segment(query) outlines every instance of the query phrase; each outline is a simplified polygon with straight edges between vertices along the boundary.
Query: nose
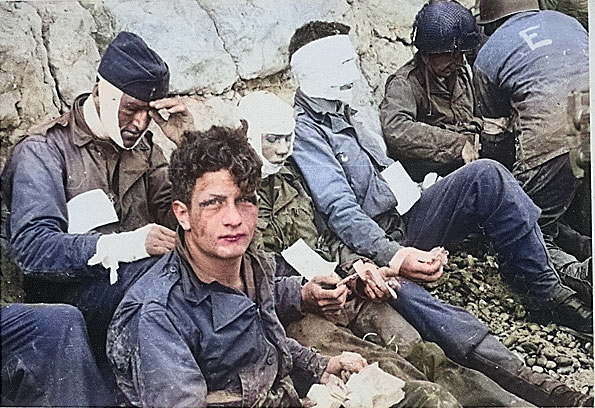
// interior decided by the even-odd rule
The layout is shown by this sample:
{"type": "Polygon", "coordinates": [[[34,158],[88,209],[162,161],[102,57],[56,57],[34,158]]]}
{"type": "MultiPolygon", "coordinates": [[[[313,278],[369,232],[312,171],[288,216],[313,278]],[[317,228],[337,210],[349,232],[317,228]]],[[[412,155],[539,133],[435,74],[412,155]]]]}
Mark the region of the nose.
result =
{"type": "Polygon", "coordinates": [[[148,122],[150,118],[147,110],[142,109],[135,112],[132,120],[132,124],[136,126],[139,129],[144,129],[148,123],[148,122]]]}
{"type": "Polygon", "coordinates": [[[286,155],[289,151],[289,144],[287,141],[283,140],[279,140],[276,144],[276,154],[280,156],[282,156],[286,155]]]}
{"type": "Polygon", "coordinates": [[[224,225],[229,226],[236,227],[242,224],[242,215],[236,203],[231,203],[233,204],[228,204],[225,208],[225,213],[223,219],[224,225]]]}

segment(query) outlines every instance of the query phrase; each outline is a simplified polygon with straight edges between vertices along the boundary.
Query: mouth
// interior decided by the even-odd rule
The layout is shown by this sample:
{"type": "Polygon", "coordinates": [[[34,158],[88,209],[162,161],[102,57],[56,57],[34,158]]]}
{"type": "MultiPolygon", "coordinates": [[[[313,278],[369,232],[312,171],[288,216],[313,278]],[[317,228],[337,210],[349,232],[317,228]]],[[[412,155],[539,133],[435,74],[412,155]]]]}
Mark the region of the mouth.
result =
{"type": "Polygon", "coordinates": [[[230,235],[225,235],[220,237],[220,240],[224,242],[229,244],[233,244],[238,243],[244,240],[246,236],[246,234],[228,234],[230,235]]]}

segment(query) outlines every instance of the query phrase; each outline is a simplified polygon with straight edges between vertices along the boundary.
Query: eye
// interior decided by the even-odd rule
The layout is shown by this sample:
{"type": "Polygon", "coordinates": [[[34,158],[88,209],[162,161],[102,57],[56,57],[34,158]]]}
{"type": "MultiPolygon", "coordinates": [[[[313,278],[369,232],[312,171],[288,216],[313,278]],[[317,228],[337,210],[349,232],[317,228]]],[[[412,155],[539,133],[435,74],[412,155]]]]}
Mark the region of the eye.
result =
{"type": "Polygon", "coordinates": [[[135,112],[134,110],[127,108],[123,108],[119,111],[123,114],[127,116],[132,116],[135,112]]]}
{"type": "Polygon", "coordinates": [[[278,140],[277,136],[273,135],[265,135],[265,137],[264,137],[266,142],[272,144],[276,143],[277,139],[278,140]]]}
{"type": "Polygon", "coordinates": [[[223,199],[219,198],[213,198],[199,203],[199,206],[203,208],[212,208],[223,204],[223,199]]]}
{"type": "Polygon", "coordinates": [[[244,196],[238,199],[238,202],[244,204],[249,204],[256,205],[257,203],[257,195],[255,194],[251,194],[253,195],[244,196]]]}

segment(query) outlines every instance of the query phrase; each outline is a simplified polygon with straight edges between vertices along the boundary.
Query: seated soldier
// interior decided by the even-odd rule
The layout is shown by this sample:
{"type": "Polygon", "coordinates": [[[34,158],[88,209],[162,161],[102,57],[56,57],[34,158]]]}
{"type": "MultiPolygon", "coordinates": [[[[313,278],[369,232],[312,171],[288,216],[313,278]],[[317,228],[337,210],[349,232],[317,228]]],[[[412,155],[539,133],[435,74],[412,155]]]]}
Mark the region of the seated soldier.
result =
{"type": "MultiPolygon", "coordinates": [[[[369,362],[379,362],[382,369],[406,381],[422,380],[408,386],[410,392],[424,392],[418,388],[427,388],[425,381],[429,380],[441,385],[447,390],[465,407],[488,406],[511,406],[527,407],[531,404],[507,392],[483,374],[454,363],[433,343],[423,342],[416,330],[385,302],[373,302],[365,296],[365,290],[358,296],[344,285],[324,290],[323,285],[336,285],[340,279],[335,276],[318,276],[302,285],[301,276],[278,277],[276,284],[277,298],[276,310],[290,337],[305,345],[331,355],[345,350],[359,353],[369,362]],[[374,345],[353,334],[374,333],[388,349],[374,345]],[[399,355],[392,351],[394,344],[399,355]]],[[[356,260],[365,258],[342,246],[329,242],[330,235],[320,236],[316,223],[316,211],[298,170],[290,157],[293,147],[294,113],[292,107],[276,96],[266,91],[259,91],[244,96],[239,103],[240,118],[248,126],[247,133],[249,142],[261,158],[263,180],[257,192],[259,199],[258,231],[252,245],[273,252],[281,252],[301,238],[328,261],[337,261],[342,267],[343,275],[354,272],[349,266],[356,260]]]]}
{"type": "Polygon", "coordinates": [[[314,204],[342,243],[356,252],[371,259],[378,266],[389,266],[398,273],[401,285],[398,298],[388,300],[419,332],[425,340],[434,341],[455,361],[482,371],[511,392],[525,392],[520,396],[536,405],[557,404],[578,405],[589,402],[586,395],[574,392],[558,382],[530,371],[475,319],[459,310],[435,301],[414,281],[431,282],[441,278],[444,259],[433,255],[438,245],[454,245],[470,234],[485,234],[497,251],[501,274],[514,289],[523,294],[532,317],[565,325],[584,332],[592,332],[592,310],[577,298],[576,293],[563,285],[549,263],[542,235],[537,223],[539,211],[507,170],[497,162],[485,159],[477,160],[457,170],[422,192],[418,200],[401,215],[396,209],[398,202],[381,171],[392,164],[369,129],[358,120],[357,112],[350,108],[353,84],[360,76],[355,50],[348,37],[349,27],[339,23],[317,21],[306,24],[294,33],[289,46],[291,68],[299,83],[294,100],[297,113],[293,156],[310,191],[314,204]]]}
{"type": "Polygon", "coordinates": [[[324,384],[331,374],[358,372],[367,362],[356,353],[344,353],[330,358],[321,355],[287,338],[274,310],[273,282],[276,264],[273,257],[261,252],[246,252],[255,232],[258,211],[255,191],[260,181],[261,162],[247,142],[244,131],[213,126],[208,132],[190,132],[171,158],[169,173],[172,184],[173,211],[179,223],[179,241],[173,252],[165,255],[142,277],[132,285],[115,312],[108,334],[107,353],[120,387],[133,405],[152,406],[205,406],[210,404],[233,406],[300,406],[299,397],[289,376],[293,369],[299,369],[324,384]]]}
{"type": "MultiPolygon", "coordinates": [[[[412,41],[417,50],[413,58],[389,77],[386,82],[384,98],[380,106],[380,119],[389,157],[401,162],[413,179],[421,181],[427,173],[432,171],[444,176],[464,164],[477,159],[479,154],[476,139],[482,131],[482,120],[475,115],[475,99],[470,68],[465,59],[465,53],[472,51],[479,45],[480,39],[479,29],[471,12],[456,1],[435,1],[425,4],[416,17],[413,26],[412,41]]],[[[514,157],[514,143],[511,152],[514,157]]]]}

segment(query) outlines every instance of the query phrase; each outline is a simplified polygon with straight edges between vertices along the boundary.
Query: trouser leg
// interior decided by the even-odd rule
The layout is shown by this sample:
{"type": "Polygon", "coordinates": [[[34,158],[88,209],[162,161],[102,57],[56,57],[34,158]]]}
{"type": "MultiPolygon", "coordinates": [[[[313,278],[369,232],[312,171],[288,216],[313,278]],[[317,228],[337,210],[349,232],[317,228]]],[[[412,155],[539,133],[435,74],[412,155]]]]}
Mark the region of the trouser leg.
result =
{"type": "MultiPolygon", "coordinates": [[[[455,408],[461,406],[449,392],[440,385],[429,382],[425,376],[403,357],[396,353],[385,348],[359,338],[346,328],[338,326],[322,317],[315,315],[307,315],[306,317],[287,326],[287,335],[306,347],[314,347],[322,354],[331,356],[338,355],[344,351],[356,352],[363,356],[369,363],[378,362],[380,368],[386,372],[406,382],[404,387],[405,397],[396,407],[450,407],[455,408]]],[[[302,384],[296,383],[296,387],[299,391],[304,388],[302,384]]]]}
{"type": "Polygon", "coordinates": [[[2,347],[2,405],[33,406],[115,406],[116,399],[105,387],[89,347],[85,324],[81,313],[74,306],[58,304],[11,304],[3,307],[0,312],[2,347]]]}
{"type": "Polygon", "coordinates": [[[364,340],[356,336],[347,328],[338,326],[320,316],[310,314],[304,318],[288,325],[286,329],[288,337],[295,339],[301,344],[308,347],[314,347],[322,354],[331,356],[338,355],[343,351],[349,351],[359,353],[369,362],[378,362],[380,367],[385,371],[405,381],[419,380],[426,381],[426,377],[401,356],[396,353],[385,348],[364,340]]]}
{"type": "Polygon", "coordinates": [[[413,282],[399,278],[401,286],[397,299],[391,299],[387,302],[410,323],[414,326],[424,340],[438,344],[450,358],[460,362],[475,346],[479,344],[490,330],[474,316],[463,308],[444,303],[431,296],[424,288],[413,282]]]}
{"type": "Polygon", "coordinates": [[[547,162],[536,167],[522,172],[515,173],[515,176],[519,181],[523,189],[535,204],[542,210],[539,219],[539,225],[544,231],[559,221],[571,204],[575,195],[580,182],[574,175],[570,162],[568,153],[550,160],[547,162]]]}
{"type": "Polygon", "coordinates": [[[541,214],[538,222],[545,238],[548,252],[554,267],[560,275],[563,282],[580,293],[585,295],[580,297],[592,304],[592,259],[582,263],[576,256],[580,256],[583,261],[591,256],[591,241],[589,237],[580,235],[560,221],[566,213],[572,203],[580,183],[573,173],[568,154],[563,154],[541,165],[515,175],[528,195],[541,210],[541,214]],[[567,250],[572,249],[573,255],[567,250]],[[569,245],[570,249],[564,245],[569,245]]]}
{"type": "Polygon", "coordinates": [[[434,343],[428,342],[422,342],[415,345],[406,357],[412,364],[426,375],[428,379],[443,386],[465,407],[529,407],[534,405],[505,390],[481,372],[463,366],[447,358],[443,351],[434,343]]]}
{"type": "Polygon", "coordinates": [[[108,387],[118,394],[119,401],[125,403],[126,399],[117,386],[113,372],[106,355],[106,343],[108,326],[117,307],[129,287],[148,271],[159,258],[152,257],[130,263],[121,263],[118,272],[119,279],[113,286],[109,282],[109,277],[107,271],[103,277],[87,280],[74,289],[66,296],[67,302],[74,305],[81,310],[85,319],[92,349],[100,371],[108,387]]]}
{"type": "Polygon", "coordinates": [[[432,383],[425,381],[410,381],[405,384],[403,388],[405,395],[404,399],[397,404],[392,407],[394,408],[453,408],[462,407],[458,401],[439,384],[432,383]]]}
{"type": "Polygon", "coordinates": [[[556,322],[584,331],[589,331],[589,323],[592,329],[592,316],[573,301],[571,306],[565,303],[575,292],[561,286],[560,279],[550,264],[544,242],[536,221],[541,211],[522,190],[519,184],[503,166],[491,160],[478,160],[467,165],[443,179],[425,191],[420,199],[404,217],[407,223],[407,231],[403,244],[427,250],[438,245],[446,245],[458,242],[467,235],[483,231],[490,240],[498,255],[501,273],[512,285],[513,289],[526,295],[540,309],[555,311],[556,322]]]}
{"type": "Polygon", "coordinates": [[[571,389],[562,383],[547,375],[534,372],[513,354],[494,336],[488,335],[478,346],[473,349],[465,359],[465,365],[481,371],[498,383],[501,387],[538,406],[549,407],[562,407],[593,406],[593,398],[571,389]]]}
{"type": "Polygon", "coordinates": [[[389,349],[394,350],[402,356],[407,355],[413,346],[422,341],[420,334],[401,314],[397,312],[387,303],[366,302],[349,325],[349,327],[358,337],[363,338],[367,335],[366,339],[389,349]]]}

